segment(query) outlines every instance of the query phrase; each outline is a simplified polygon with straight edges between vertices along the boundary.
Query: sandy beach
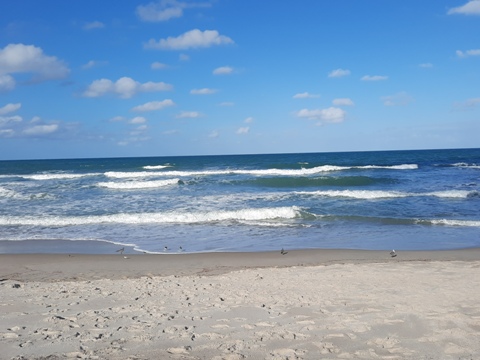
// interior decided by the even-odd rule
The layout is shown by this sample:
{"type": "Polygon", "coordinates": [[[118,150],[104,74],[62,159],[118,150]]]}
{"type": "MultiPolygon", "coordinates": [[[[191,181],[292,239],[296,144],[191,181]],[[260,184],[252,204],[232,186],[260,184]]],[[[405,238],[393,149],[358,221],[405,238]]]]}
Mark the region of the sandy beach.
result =
{"type": "Polygon", "coordinates": [[[104,255],[58,254],[0,254],[0,359],[7,359],[278,359],[480,359],[480,248],[463,250],[399,252],[392,258],[388,251],[318,250],[254,253],[223,253],[151,255],[120,254],[104,255]]]}

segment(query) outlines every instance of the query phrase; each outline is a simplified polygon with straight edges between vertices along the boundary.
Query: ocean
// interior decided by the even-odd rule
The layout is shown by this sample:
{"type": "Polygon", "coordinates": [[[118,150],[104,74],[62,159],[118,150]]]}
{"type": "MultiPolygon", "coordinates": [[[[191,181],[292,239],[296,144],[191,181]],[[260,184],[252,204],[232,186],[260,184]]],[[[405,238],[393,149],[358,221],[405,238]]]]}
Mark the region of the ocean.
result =
{"type": "Polygon", "coordinates": [[[110,244],[130,250],[150,253],[267,251],[285,249],[309,249],[314,248],[424,250],[480,247],[480,149],[441,150],[205,156],[0,161],[0,253],[12,251],[5,244],[15,244],[16,252],[69,252],[73,250],[65,243],[76,244],[75,251],[93,253],[105,250],[92,244],[110,244]]]}

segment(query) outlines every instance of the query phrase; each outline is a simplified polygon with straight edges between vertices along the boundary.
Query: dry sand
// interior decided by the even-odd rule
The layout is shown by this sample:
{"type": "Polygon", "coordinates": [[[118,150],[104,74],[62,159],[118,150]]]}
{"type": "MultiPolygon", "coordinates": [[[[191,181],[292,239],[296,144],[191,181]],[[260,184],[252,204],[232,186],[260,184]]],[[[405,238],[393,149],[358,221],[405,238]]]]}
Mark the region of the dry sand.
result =
{"type": "Polygon", "coordinates": [[[274,253],[254,253],[155,255],[49,255],[0,255],[0,359],[76,358],[95,359],[480,359],[480,249],[454,251],[400,252],[392,259],[388,252],[327,250],[290,251],[286,254],[274,253]]]}

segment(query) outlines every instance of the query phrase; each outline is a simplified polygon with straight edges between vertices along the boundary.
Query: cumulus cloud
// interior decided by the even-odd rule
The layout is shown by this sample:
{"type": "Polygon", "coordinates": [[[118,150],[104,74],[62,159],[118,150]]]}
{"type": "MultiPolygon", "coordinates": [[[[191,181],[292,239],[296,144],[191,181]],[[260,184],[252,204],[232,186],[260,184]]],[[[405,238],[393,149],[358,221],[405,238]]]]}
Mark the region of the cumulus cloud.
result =
{"type": "Polygon", "coordinates": [[[243,121],[246,123],[252,123],[254,120],[254,118],[252,117],[248,117],[243,121]]]}
{"type": "Polygon", "coordinates": [[[29,136],[38,136],[47,135],[55,132],[59,129],[59,125],[57,124],[47,124],[43,125],[35,125],[28,127],[23,130],[23,134],[29,136]]]}
{"type": "Polygon", "coordinates": [[[143,124],[147,122],[146,118],[138,116],[139,117],[135,117],[133,118],[128,122],[131,124],[143,124]]]}
{"type": "Polygon", "coordinates": [[[31,81],[41,81],[64,78],[68,75],[70,71],[64,62],[53,56],[46,55],[41,48],[32,45],[16,44],[10,44],[0,50],[0,89],[11,90],[15,85],[15,81],[11,75],[17,73],[29,73],[33,74],[31,81]]]}
{"type": "Polygon", "coordinates": [[[454,14],[473,15],[480,15],[480,0],[470,0],[465,4],[461,6],[453,8],[448,10],[447,14],[450,15],[454,14]]]}
{"type": "Polygon", "coordinates": [[[140,92],[147,92],[168,91],[173,89],[172,85],[161,82],[148,82],[141,84],[140,82],[136,81],[129,77],[123,77],[114,82],[108,79],[102,79],[96,80],[91,83],[83,94],[84,97],[100,97],[109,94],[114,94],[119,96],[122,98],[129,98],[140,92]]]}
{"type": "Polygon", "coordinates": [[[94,21],[92,22],[86,23],[83,27],[84,30],[90,30],[104,28],[105,26],[105,24],[99,21],[94,21]]]}
{"type": "Polygon", "coordinates": [[[100,61],[90,60],[90,61],[83,65],[82,64],[82,69],[86,69],[85,70],[100,66],[107,64],[107,62],[105,61],[100,61]]]}
{"type": "Polygon", "coordinates": [[[400,92],[398,93],[393,95],[387,96],[385,96],[381,98],[385,106],[404,106],[414,101],[414,100],[408,93],[404,92],[400,92]]]}
{"type": "Polygon", "coordinates": [[[339,123],[344,121],[346,113],[343,109],[334,107],[330,107],[325,109],[303,109],[297,112],[297,116],[301,118],[306,118],[310,120],[316,120],[320,122],[319,125],[323,122],[334,123],[339,123]]]}
{"type": "Polygon", "coordinates": [[[233,44],[234,42],[231,38],[219,34],[219,32],[215,30],[210,30],[200,31],[198,28],[187,32],[177,37],[169,37],[165,39],[161,39],[158,41],[151,39],[143,46],[148,49],[173,50],[181,50],[193,48],[206,48],[217,45],[233,44]]]}
{"type": "Polygon", "coordinates": [[[380,81],[387,80],[388,78],[388,76],[384,76],[376,75],[372,76],[368,75],[366,75],[361,78],[362,81],[380,81]]]}
{"type": "Polygon", "coordinates": [[[335,78],[342,77],[350,75],[350,70],[344,69],[339,69],[341,68],[334,70],[329,73],[328,76],[328,77],[335,78]]]}
{"type": "Polygon", "coordinates": [[[471,98],[461,102],[456,102],[454,105],[455,108],[461,110],[466,110],[475,108],[476,106],[480,106],[480,98],[471,98]]]}
{"type": "Polygon", "coordinates": [[[213,74],[216,75],[222,75],[231,74],[233,72],[233,68],[228,66],[222,66],[224,67],[219,67],[213,70],[213,74]]]}
{"type": "Polygon", "coordinates": [[[250,128],[248,127],[239,127],[241,128],[237,129],[236,134],[240,135],[244,135],[249,133],[250,128]]]}
{"type": "Polygon", "coordinates": [[[197,118],[202,116],[202,114],[198,112],[194,111],[183,111],[175,116],[179,119],[182,118],[197,118]]]}
{"type": "Polygon", "coordinates": [[[354,104],[354,102],[349,98],[337,98],[332,101],[333,105],[340,106],[353,106],[354,104]]]}
{"type": "Polygon", "coordinates": [[[318,98],[322,96],[318,94],[310,94],[309,92],[305,92],[303,93],[298,93],[293,96],[294,99],[309,98],[318,98]]]}
{"type": "Polygon", "coordinates": [[[429,63],[423,63],[418,65],[420,66],[418,67],[425,68],[432,68],[433,66],[433,64],[429,63]]]}
{"type": "Polygon", "coordinates": [[[183,10],[187,8],[202,7],[208,7],[212,6],[208,3],[190,3],[182,2],[174,0],[159,0],[161,1],[151,2],[146,5],[141,5],[137,6],[136,11],[137,16],[143,21],[148,22],[160,22],[167,21],[174,18],[178,18],[183,16],[183,10]]]}
{"type": "MultiPolygon", "coordinates": [[[[21,116],[16,115],[14,116],[0,116],[0,137],[7,138],[31,138],[58,137],[64,135],[76,128],[76,124],[70,123],[70,124],[57,121],[44,122],[40,117],[36,116],[26,123],[21,116]]],[[[13,105],[12,109],[17,107],[18,104],[8,104],[13,105]]],[[[5,107],[1,108],[5,110],[5,107]]]]}
{"type": "Polygon", "coordinates": [[[13,77],[9,75],[1,75],[0,73],[0,92],[10,91],[11,90],[15,88],[15,85],[16,83],[13,77]]]}
{"type": "Polygon", "coordinates": [[[0,108],[0,115],[3,115],[16,111],[21,108],[21,103],[10,103],[0,108]]]}
{"type": "Polygon", "coordinates": [[[199,89],[192,89],[190,92],[190,94],[197,95],[207,95],[216,93],[218,91],[215,89],[206,88],[203,88],[199,89]]]}
{"type": "Polygon", "coordinates": [[[456,51],[456,55],[461,58],[471,57],[472,56],[480,56],[480,49],[470,49],[472,50],[462,51],[458,50],[456,51]]]}
{"type": "Polygon", "coordinates": [[[164,69],[168,67],[166,64],[158,62],[155,62],[151,64],[151,69],[155,70],[164,69]]]}
{"type": "Polygon", "coordinates": [[[217,138],[219,136],[219,132],[217,130],[213,130],[208,136],[210,138],[217,138]]]}
{"type": "Polygon", "coordinates": [[[166,107],[175,105],[175,103],[170,99],[166,99],[162,101],[156,101],[148,102],[142,105],[137,106],[132,109],[132,111],[142,112],[153,111],[162,109],[166,107]]]}

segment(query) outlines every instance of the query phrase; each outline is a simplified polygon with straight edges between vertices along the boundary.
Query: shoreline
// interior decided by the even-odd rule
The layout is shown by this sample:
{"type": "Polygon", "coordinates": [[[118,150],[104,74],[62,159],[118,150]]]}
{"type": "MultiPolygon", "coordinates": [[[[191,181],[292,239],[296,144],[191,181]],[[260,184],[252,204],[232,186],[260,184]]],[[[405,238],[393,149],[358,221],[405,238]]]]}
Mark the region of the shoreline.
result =
{"type": "Polygon", "coordinates": [[[132,279],[144,277],[153,277],[201,275],[217,275],[239,270],[252,269],[298,267],[345,264],[394,263],[412,262],[455,261],[464,261],[468,262],[480,260],[480,248],[466,248],[468,249],[420,251],[397,251],[397,256],[392,257],[387,250],[310,249],[300,250],[287,250],[284,255],[280,251],[272,252],[219,252],[164,254],[46,254],[42,253],[34,254],[0,254],[0,281],[11,280],[26,282],[31,281],[49,282],[58,281],[77,281],[101,279],[132,279]]]}

